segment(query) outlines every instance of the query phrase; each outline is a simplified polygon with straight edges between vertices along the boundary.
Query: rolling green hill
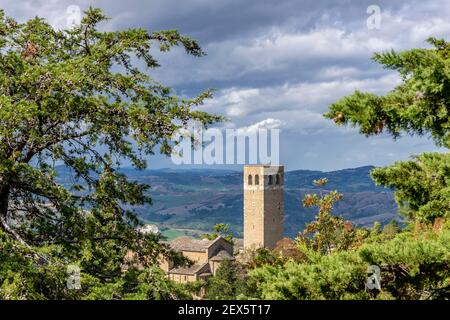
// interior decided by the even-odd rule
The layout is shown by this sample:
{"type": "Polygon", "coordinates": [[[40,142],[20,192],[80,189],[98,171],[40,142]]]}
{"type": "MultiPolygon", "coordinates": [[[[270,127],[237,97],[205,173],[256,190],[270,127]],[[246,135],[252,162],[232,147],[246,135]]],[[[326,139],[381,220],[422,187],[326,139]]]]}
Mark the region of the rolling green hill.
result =
{"type": "MultiPolygon", "coordinates": [[[[220,222],[229,223],[236,236],[242,236],[243,210],[242,173],[237,171],[215,170],[179,170],[167,169],[138,171],[131,169],[123,169],[124,173],[132,179],[151,185],[152,206],[138,207],[133,208],[144,221],[156,224],[165,230],[169,236],[178,232],[183,232],[190,235],[197,235],[203,232],[210,231],[213,225],[220,222]]],[[[285,174],[285,235],[293,236],[314,218],[315,210],[303,208],[301,201],[304,194],[318,191],[312,184],[312,180],[327,176],[329,181],[326,189],[331,190],[337,189],[344,194],[344,198],[336,207],[334,213],[341,215],[359,225],[372,226],[375,220],[385,224],[393,219],[399,220],[397,213],[392,191],[376,186],[369,176],[369,172],[373,167],[368,166],[358,168],[327,172],[303,170],[290,171],[285,174]]]]}

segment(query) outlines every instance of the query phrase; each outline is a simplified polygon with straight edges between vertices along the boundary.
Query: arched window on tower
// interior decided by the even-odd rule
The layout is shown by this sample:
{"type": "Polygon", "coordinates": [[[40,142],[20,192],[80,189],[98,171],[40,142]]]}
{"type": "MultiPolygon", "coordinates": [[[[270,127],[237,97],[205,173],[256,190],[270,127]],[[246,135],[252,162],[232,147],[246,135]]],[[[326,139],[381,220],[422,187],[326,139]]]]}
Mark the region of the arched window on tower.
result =
{"type": "Polygon", "coordinates": [[[269,175],[268,178],[268,184],[271,185],[273,184],[273,179],[272,175],[269,175]]]}
{"type": "Polygon", "coordinates": [[[248,185],[252,185],[253,183],[252,175],[248,175],[248,185]]]}
{"type": "Polygon", "coordinates": [[[278,173],[276,176],[276,185],[279,185],[280,183],[280,176],[278,173]]]}
{"type": "Polygon", "coordinates": [[[259,185],[259,175],[255,175],[255,185],[259,185]]]}

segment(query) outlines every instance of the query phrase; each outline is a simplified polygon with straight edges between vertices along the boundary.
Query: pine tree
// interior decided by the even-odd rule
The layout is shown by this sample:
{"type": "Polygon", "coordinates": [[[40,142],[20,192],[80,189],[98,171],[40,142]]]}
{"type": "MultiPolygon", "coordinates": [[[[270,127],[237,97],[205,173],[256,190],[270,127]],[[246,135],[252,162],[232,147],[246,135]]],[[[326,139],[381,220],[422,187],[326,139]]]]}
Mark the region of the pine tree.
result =
{"type": "MultiPolygon", "coordinates": [[[[367,136],[380,134],[385,132],[397,138],[404,134],[426,135],[432,137],[437,145],[450,148],[450,44],[444,40],[431,38],[427,41],[435,47],[430,49],[415,49],[399,52],[392,51],[374,54],[373,59],[387,68],[398,72],[402,80],[401,84],[383,96],[358,91],[341,99],[332,105],[325,117],[332,119],[339,125],[348,124],[359,127],[361,133],[367,136]]],[[[411,219],[432,222],[438,217],[448,217],[450,213],[450,156],[448,152],[443,154],[429,153],[414,157],[409,161],[399,162],[389,167],[375,169],[372,173],[375,182],[395,190],[396,199],[403,213],[411,219]]]]}
{"type": "MultiPolygon", "coordinates": [[[[207,125],[222,118],[195,110],[211,93],[207,91],[192,99],[180,99],[170,89],[154,80],[146,73],[159,66],[150,49],[156,46],[163,52],[174,46],[182,46],[188,54],[199,57],[204,54],[197,42],[173,30],[152,32],[142,29],[131,29],[120,31],[99,32],[99,25],[107,19],[100,9],[89,8],[79,26],[66,30],[57,30],[38,17],[21,24],[0,11],[0,245],[10,248],[10,254],[2,259],[0,277],[0,296],[15,298],[45,298],[84,297],[93,286],[115,288],[116,292],[111,298],[121,297],[122,293],[116,288],[124,276],[123,271],[124,256],[130,249],[146,259],[139,262],[151,267],[160,253],[165,251],[154,235],[144,235],[136,231],[138,224],[137,216],[125,207],[145,204],[151,200],[146,193],[149,186],[128,180],[118,169],[122,163],[130,163],[137,169],[145,169],[147,156],[156,152],[169,155],[173,147],[172,134],[192,120],[199,121],[207,125]],[[68,263],[80,266],[82,290],[68,292],[65,283],[65,269],[68,263]],[[62,166],[64,182],[58,182],[57,164],[62,166]]],[[[149,276],[166,281],[150,271],[149,276]]],[[[152,293],[149,298],[159,296],[152,293]]]]}

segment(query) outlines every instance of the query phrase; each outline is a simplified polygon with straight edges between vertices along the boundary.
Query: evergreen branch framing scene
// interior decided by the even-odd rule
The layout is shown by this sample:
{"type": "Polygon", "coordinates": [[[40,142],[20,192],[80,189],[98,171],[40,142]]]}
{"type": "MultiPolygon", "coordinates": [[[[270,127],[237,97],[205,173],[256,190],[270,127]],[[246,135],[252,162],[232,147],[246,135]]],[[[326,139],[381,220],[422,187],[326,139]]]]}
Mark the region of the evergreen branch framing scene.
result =
{"type": "MultiPolygon", "coordinates": [[[[415,14],[416,1],[402,1],[403,6],[383,3],[372,5],[350,0],[341,5],[302,3],[288,0],[279,2],[225,1],[202,5],[190,0],[171,12],[172,2],[150,1],[155,11],[145,13],[134,0],[126,10],[116,1],[85,5],[90,2],[56,4],[49,15],[40,16],[10,4],[0,5],[0,300],[446,300],[450,299],[450,79],[450,23],[440,16],[441,1],[435,1],[436,7],[418,7],[425,15],[415,14]],[[238,154],[240,135],[244,135],[244,162],[209,162],[204,154],[220,141],[186,134],[193,124],[211,135],[236,130],[238,154]],[[271,144],[269,160],[252,162],[251,134],[271,144]],[[193,163],[174,163],[174,155],[185,157],[179,148],[187,145],[193,153],[193,163]],[[417,36],[396,33],[402,27],[415,30],[417,36]],[[296,8],[309,10],[310,15],[291,13],[296,8]],[[202,149],[203,157],[199,162],[196,151],[202,149]],[[235,26],[229,22],[235,11],[235,26]]],[[[224,148],[225,158],[235,160],[234,137],[232,148],[224,148]]],[[[50,5],[38,0],[25,2],[50,10],[50,5]]],[[[177,314],[188,314],[187,303],[177,314]]],[[[211,157],[223,154],[215,149],[211,157]]]]}

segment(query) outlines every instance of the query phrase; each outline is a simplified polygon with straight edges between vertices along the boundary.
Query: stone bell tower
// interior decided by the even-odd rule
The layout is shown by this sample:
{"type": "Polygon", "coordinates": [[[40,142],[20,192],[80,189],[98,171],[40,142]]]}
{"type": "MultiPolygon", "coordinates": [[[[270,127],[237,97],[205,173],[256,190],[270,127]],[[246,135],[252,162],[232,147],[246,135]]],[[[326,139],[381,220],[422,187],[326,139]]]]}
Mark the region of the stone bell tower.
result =
{"type": "Polygon", "coordinates": [[[284,166],[256,165],[246,165],[244,171],[244,248],[259,247],[263,247],[274,248],[276,244],[283,236],[284,210],[284,166]]]}

